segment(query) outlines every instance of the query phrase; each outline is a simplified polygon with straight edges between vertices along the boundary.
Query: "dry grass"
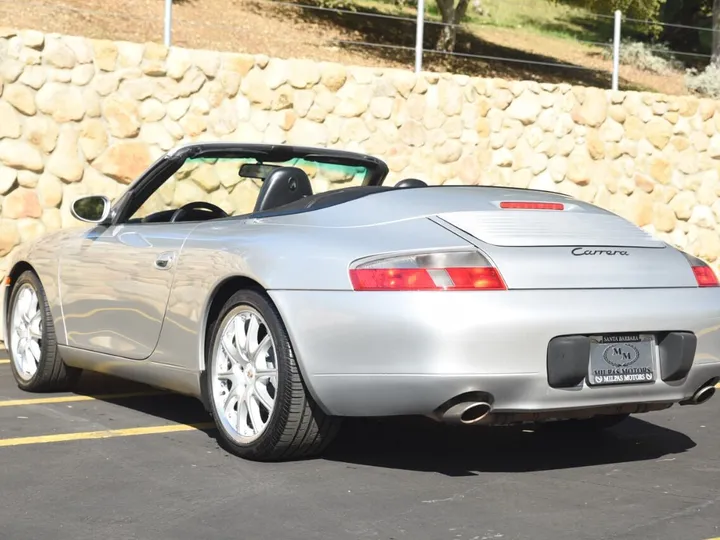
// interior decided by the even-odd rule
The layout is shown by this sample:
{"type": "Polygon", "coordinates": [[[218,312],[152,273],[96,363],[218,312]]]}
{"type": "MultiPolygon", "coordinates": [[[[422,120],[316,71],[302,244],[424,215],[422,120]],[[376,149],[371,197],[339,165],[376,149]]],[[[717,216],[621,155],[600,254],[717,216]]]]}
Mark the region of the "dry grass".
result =
{"type": "MultiPolygon", "coordinates": [[[[413,68],[413,50],[342,44],[349,41],[408,47],[413,47],[415,32],[414,21],[402,21],[277,5],[264,0],[177,0],[173,10],[173,44],[183,47],[252,53],[284,58],[309,58],[357,65],[413,68]]],[[[600,48],[574,42],[564,37],[525,28],[504,28],[486,25],[473,25],[459,36],[458,52],[489,57],[485,59],[473,59],[428,53],[425,57],[425,69],[459,72],[475,75],[610,87],[611,62],[602,58],[600,48]],[[503,61],[496,58],[515,59],[503,61]]],[[[0,17],[6,26],[117,40],[161,42],[163,33],[163,0],[107,0],[101,3],[96,0],[0,0],[0,17]]],[[[670,93],[686,93],[682,76],[661,76],[624,66],[621,70],[621,87],[625,89],[645,89],[670,93]]],[[[426,25],[425,47],[432,49],[439,29],[437,25],[426,25]]],[[[388,12],[387,5],[365,2],[360,9],[366,12],[388,12]]]]}

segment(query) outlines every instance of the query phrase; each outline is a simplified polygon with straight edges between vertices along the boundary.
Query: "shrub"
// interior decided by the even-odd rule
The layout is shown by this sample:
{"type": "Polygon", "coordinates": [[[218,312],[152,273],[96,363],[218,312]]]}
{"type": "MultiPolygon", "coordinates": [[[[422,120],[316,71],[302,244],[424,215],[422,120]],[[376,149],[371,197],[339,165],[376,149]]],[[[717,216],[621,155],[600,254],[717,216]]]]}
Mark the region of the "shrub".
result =
{"type": "Polygon", "coordinates": [[[716,99],[720,99],[720,64],[709,64],[703,71],[699,72],[695,69],[691,69],[686,72],[685,79],[685,84],[688,90],[691,92],[716,99]]]}
{"type": "MultiPolygon", "coordinates": [[[[671,50],[664,44],[647,44],[642,42],[622,41],[620,48],[620,63],[624,65],[629,65],[642,70],[663,75],[668,74],[674,71],[682,68],[682,64],[674,58],[671,50]]],[[[603,50],[603,56],[607,59],[611,59],[613,54],[612,48],[610,47],[603,50]]]]}

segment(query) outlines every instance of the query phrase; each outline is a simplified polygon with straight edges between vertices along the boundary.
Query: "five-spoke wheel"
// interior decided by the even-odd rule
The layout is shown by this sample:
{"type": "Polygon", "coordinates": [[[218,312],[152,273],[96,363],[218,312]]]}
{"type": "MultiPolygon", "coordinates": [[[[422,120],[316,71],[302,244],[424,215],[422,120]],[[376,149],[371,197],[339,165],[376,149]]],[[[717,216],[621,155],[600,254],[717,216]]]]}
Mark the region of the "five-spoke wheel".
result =
{"type": "Polygon", "coordinates": [[[241,290],[228,299],[210,329],[207,357],[207,393],[211,410],[217,424],[220,440],[227,449],[244,458],[264,461],[302,458],[319,454],[333,438],[339,426],[339,420],[324,413],[311,398],[303,382],[287,332],[276,308],[262,291],[241,290]]]}

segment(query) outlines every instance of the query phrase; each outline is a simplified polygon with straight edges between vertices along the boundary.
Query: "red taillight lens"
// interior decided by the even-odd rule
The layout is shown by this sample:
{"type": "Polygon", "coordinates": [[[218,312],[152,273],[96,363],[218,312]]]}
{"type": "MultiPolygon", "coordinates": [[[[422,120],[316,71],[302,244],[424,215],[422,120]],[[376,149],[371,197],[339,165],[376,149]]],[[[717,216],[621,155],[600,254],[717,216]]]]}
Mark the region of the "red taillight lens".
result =
{"type": "Polygon", "coordinates": [[[445,270],[452,280],[454,285],[451,289],[476,290],[505,290],[506,288],[504,281],[496,269],[491,267],[483,267],[479,268],[450,268],[445,270]]]}
{"type": "Polygon", "coordinates": [[[707,266],[693,266],[693,270],[697,283],[699,287],[718,287],[718,280],[715,274],[711,268],[707,266]]]}
{"type": "Polygon", "coordinates": [[[350,271],[350,275],[351,281],[355,290],[428,290],[436,289],[437,287],[426,269],[384,269],[367,268],[365,269],[354,269],[350,271]]]}
{"type": "Polygon", "coordinates": [[[523,202],[519,201],[515,202],[511,201],[502,201],[499,206],[503,209],[511,209],[534,210],[564,210],[564,205],[560,203],[527,202],[523,202]]]}
{"type": "Polygon", "coordinates": [[[427,269],[423,268],[407,269],[372,268],[350,270],[350,278],[354,289],[367,291],[392,290],[396,291],[443,290],[505,290],[506,286],[503,279],[495,268],[459,268],[427,269]]]}
{"type": "Polygon", "coordinates": [[[349,271],[351,284],[355,290],[368,291],[491,290],[506,290],[506,285],[499,272],[484,255],[477,251],[447,251],[438,252],[392,255],[385,257],[372,258],[352,265],[349,271]]]}
{"type": "Polygon", "coordinates": [[[686,259],[690,265],[694,274],[698,287],[718,287],[719,285],[717,277],[715,273],[712,269],[706,262],[699,258],[682,251],[680,252],[686,259]]]}

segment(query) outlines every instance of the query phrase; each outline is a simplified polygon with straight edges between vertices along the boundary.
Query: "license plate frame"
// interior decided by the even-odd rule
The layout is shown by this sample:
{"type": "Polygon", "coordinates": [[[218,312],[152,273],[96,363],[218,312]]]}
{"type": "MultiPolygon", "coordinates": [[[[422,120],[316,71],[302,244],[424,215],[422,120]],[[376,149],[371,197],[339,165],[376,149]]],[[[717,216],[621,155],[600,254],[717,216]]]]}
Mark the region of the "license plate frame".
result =
{"type": "Polygon", "coordinates": [[[601,387],[644,384],[653,383],[657,376],[656,343],[655,336],[651,334],[633,333],[625,334],[606,334],[589,336],[590,342],[590,351],[588,361],[587,381],[590,386],[601,387]]]}

